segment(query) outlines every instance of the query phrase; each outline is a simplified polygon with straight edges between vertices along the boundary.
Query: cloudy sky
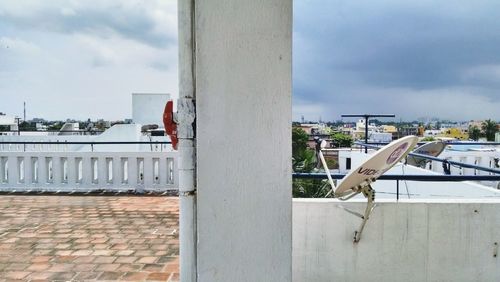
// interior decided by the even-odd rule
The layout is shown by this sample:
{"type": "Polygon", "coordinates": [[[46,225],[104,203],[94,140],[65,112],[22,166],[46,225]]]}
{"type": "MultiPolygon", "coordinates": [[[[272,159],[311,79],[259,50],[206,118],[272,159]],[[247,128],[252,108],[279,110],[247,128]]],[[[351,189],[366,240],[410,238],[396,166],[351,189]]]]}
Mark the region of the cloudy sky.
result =
{"type": "MultiPolygon", "coordinates": [[[[303,115],[307,119],[316,120],[321,116],[323,120],[339,119],[341,113],[393,113],[404,120],[422,117],[436,117],[460,120],[491,118],[500,120],[500,1],[464,1],[338,0],[294,0],[294,76],[293,111],[295,121],[303,115]]],[[[131,117],[131,92],[167,92],[177,96],[177,51],[176,0],[78,0],[0,0],[0,112],[21,116],[23,100],[28,102],[28,117],[42,117],[50,119],[89,118],[122,119],[131,117]]]]}

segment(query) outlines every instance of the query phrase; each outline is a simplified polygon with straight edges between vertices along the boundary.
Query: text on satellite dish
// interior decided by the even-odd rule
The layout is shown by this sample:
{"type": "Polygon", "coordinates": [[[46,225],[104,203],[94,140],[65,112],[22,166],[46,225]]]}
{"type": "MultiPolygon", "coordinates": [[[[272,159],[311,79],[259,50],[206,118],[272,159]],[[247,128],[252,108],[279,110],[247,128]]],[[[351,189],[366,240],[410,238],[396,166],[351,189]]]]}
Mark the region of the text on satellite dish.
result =
{"type": "Polygon", "coordinates": [[[370,176],[368,175],[374,175],[378,173],[380,171],[378,170],[372,169],[360,167],[359,171],[358,169],[358,174],[366,175],[370,176]]]}
{"type": "Polygon", "coordinates": [[[402,154],[406,152],[406,148],[408,147],[408,142],[402,144],[391,153],[386,162],[387,164],[391,164],[396,161],[400,158],[402,154]]]}

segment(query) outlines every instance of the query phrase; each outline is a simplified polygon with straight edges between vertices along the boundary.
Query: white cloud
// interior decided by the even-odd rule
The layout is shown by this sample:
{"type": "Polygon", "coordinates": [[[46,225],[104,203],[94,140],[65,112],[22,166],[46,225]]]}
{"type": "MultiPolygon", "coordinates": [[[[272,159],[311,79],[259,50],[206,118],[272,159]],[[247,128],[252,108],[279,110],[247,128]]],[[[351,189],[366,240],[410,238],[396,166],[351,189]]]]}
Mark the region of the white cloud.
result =
{"type": "Polygon", "coordinates": [[[145,44],[149,44],[158,48],[163,48],[169,44],[174,44],[177,32],[177,23],[176,1],[150,0],[146,1],[130,0],[100,0],[72,1],[63,0],[45,1],[15,1],[5,0],[0,7],[0,14],[4,23],[19,29],[71,34],[80,33],[101,37],[116,36],[137,40],[145,44]]]}
{"type": "Polygon", "coordinates": [[[131,92],[162,92],[171,93],[175,99],[178,93],[177,70],[177,20],[176,1],[136,1],[124,0],[86,1],[67,0],[41,1],[13,1],[5,0],[0,7],[0,17],[2,21],[0,28],[0,93],[2,100],[0,111],[19,115],[22,110],[22,102],[26,101],[28,105],[28,117],[42,117],[50,119],[89,118],[123,119],[131,116],[131,92]],[[1,47],[8,44],[9,49],[1,47]]]}

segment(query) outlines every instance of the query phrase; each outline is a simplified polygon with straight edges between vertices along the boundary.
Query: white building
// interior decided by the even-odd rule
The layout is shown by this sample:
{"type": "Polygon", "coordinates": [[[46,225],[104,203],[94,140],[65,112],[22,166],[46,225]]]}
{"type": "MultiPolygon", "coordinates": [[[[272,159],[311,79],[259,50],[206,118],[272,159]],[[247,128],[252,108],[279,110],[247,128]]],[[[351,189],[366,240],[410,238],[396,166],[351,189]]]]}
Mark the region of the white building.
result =
{"type": "MultiPolygon", "coordinates": [[[[9,126],[10,131],[14,131],[18,129],[17,121],[15,117],[2,114],[0,114],[0,125],[3,126],[9,126]]],[[[13,135],[13,132],[2,132],[0,135],[13,135]]]]}
{"type": "Polygon", "coordinates": [[[442,130],[430,129],[429,130],[425,130],[424,133],[424,137],[433,137],[438,135],[442,133],[442,130]]]}
{"type": "Polygon", "coordinates": [[[132,93],[132,119],[134,123],[144,125],[151,124],[155,124],[163,128],[163,121],[162,123],[163,113],[167,101],[168,101],[172,95],[164,93],[132,93]]]}

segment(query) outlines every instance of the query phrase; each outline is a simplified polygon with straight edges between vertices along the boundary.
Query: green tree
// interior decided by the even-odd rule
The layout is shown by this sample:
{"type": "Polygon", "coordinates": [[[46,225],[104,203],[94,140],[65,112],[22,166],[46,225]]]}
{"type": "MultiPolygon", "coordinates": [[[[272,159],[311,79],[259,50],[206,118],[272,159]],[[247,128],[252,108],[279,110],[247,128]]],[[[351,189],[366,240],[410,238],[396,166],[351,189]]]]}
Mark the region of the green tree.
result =
{"type": "Polygon", "coordinates": [[[293,127],[292,130],[292,157],[296,158],[295,157],[303,154],[304,151],[307,150],[307,144],[309,137],[307,133],[302,129],[298,127],[293,127]]]}
{"type": "MultiPolygon", "coordinates": [[[[292,129],[292,163],[293,171],[307,173],[315,171],[316,159],[315,151],[307,147],[307,142],[309,137],[305,131],[297,127],[292,129]]],[[[293,185],[292,187],[293,197],[307,198],[320,197],[324,197],[329,190],[324,184],[327,183],[323,180],[307,179],[293,179],[293,185]]]]}
{"type": "Polygon", "coordinates": [[[353,144],[353,138],[349,135],[344,134],[340,133],[336,133],[331,136],[332,140],[332,144],[334,144],[334,147],[340,148],[341,147],[351,147],[353,144]]]}
{"type": "Polygon", "coordinates": [[[309,172],[315,167],[316,163],[315,152],[307,147],[307,143],[309,139],[309,135],[303,130],[300,128],[296,127],[292,129],[292,165],[294,172],[309,172]]]}
{"type": "Polygon", "coordinates": [[[477,141],[480,137],[481,133],[480,129],[476,126],[472,126],[470,127],[469,128],[469,138],[475,141],[477,141]]]}
{"type": "Polygon", "coordinates": [[[441,129],[441,122],[439,121],[438,120],[435,124],[435,125],[434,129],[438,129],[437,130],[441,129]]]}
{"type": "Polygon", "coordinates": [[[491,120],[492,119],[489,119],[482,122],[482,129],[484,133],[487,140],[488,141],[494,141],[495,139],[495,135],[498,130],[497,124],[496,122],[491,120]]]}
{"type": "Polygon", "coordinates": [[[426,136],[428,137],[424,137],[421,141],[426,142],[430,142],[435,141],[435,138],[431,136],[426,136]]]}
{"type": "Polygon", "coordinates": [[[20,122],[19,129],[22,131],[36,131],[36,124],[32,123],[29,123],[25,121],[24,120],[21,124],[20,122]]]}

